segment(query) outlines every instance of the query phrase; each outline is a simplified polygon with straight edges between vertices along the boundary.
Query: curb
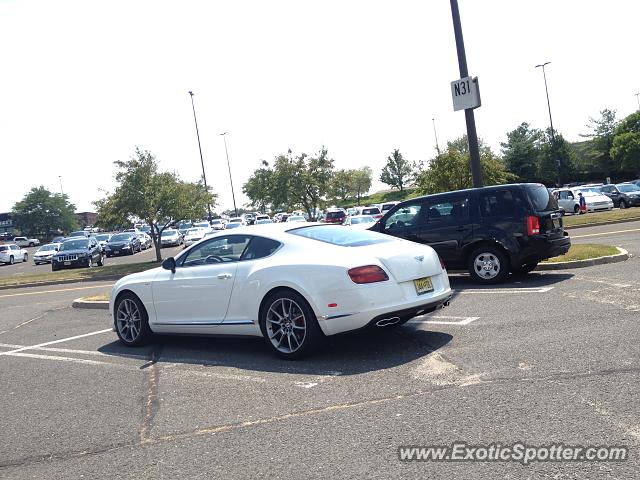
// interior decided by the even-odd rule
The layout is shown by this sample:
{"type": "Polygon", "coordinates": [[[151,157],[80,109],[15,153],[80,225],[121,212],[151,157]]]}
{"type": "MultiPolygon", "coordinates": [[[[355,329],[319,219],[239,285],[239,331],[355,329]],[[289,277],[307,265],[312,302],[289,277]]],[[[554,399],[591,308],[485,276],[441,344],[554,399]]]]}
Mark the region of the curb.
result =
{"type": "Polygon", "coordinates": [[[620,253],[613,255],[600,257],[589,259],[564,262],[546,263],[541,263],[536,267],[535,271],[554,270],[558,270],[588,267],[598,265],[616,263],[622,262],[628,260],[630,256],[627,250],[620,247],[616,247],[620,253]]]}
{"type": "Polygon", "coordinates": [[[82,309],[91,309],[108,310],[109,306],[109,301],[86,301],[81,298],[77,298],[72,303],[72,307],[82,309]]]}
{"type": "Polygon", "coordinates": [[[568,230],[584,228],[603,226],[616,224],[633,222],[640,221],[640,217],[636,217],[638,218],[633,218],[629,219],[612,221],[590,224],[583,224],[572,226],[564,226],[564,230],[568,230]]]}

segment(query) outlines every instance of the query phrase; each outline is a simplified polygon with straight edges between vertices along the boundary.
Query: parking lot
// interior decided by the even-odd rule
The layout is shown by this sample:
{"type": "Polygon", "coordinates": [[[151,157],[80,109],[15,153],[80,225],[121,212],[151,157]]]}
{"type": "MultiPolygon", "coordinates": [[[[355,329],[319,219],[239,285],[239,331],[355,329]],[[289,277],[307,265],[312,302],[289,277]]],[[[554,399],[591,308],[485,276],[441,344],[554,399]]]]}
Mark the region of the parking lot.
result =
{"type": "MultiPolygon", "coordinates": [[[[1,409],[0,478],[9,478],[379,478],[639,478],[640,420],[637,400],[640,365],[640,222],[622,224],[571,230],[575,242],[606,243],[625,247],[633,256],[626,262],[572,270],[534,273],[494,287],[479,287],[464,276],[450,277],[456,295],[450,307],[416,319],[396,330],[373,330],[330,338],[319,352],[304,361],[288,362],[273,357],[260,339],[160,337],[149,347],[130,349],[120,345],[104,310],[72,310],[72,299],[110,290],[109,281],[0,291],[0,361],[1,409]],[[537,445],[559,442],[569,445],[625,445],[631,448],[629,461],[608,463],[542,462],[527,466],[502,462],[399,462],[397,452],[400,445],[444,445],[457,441],[479,444],[522,442],[537,445]]],[[[153,250],[108,261],[141,261],[155,254],[153,250]]]]}
{"type": "MultiPolygon", "coordinates": [[[[0,277],[11,276],[29,275],[50,272],[51,270],[51,264],[45,264],[35,265],[33,261],[33,255],[38,249],[38,247],[28,247],[27,250],[29,257],[29,262],[19,262],[13,265],[0,264],[0,277]]],[[[112,265],[144,262],[156,260],[155,249],[152,247],[132,255],[124,255],[105,258],[105,265],[112,265]]],[[[162,249],[163,258],[174,255],[182,251],[182,247],[169,247],[162,249]]],[[[93,268],[101,268],[97,266],[93,268]]]]}

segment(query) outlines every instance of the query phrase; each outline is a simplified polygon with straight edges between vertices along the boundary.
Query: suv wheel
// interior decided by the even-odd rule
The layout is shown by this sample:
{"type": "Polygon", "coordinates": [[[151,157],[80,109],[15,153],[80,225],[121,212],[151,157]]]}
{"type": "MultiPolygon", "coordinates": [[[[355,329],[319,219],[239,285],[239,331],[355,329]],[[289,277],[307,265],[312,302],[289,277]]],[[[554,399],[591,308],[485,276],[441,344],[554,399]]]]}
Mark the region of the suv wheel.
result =
{"type": "Polygon", "coordinates": [[[25,253],[23,259],[23,263],[28,261],[28,255],[29,254],[25,253]]]}
{"type": "Polygon", "coordinates": [[[498,248],[490,246],[475,249],[468,258],[468,269],[470,274],[473,279],[481,283],[488,284],[492,284],[499,283],[505,280],[509,272],[509,261],[506,255],[498,248]]]}
{"type": "Polygon", "coordinates": [[[574,214],[578,214],[580,213],[580,209],[579,205],[574,205],[574,209],[573,210],[574,214]]]}
{"type": "Polygon", "coordinates": [[[623,200],[621,200],[619,206],[620,209],[626,209],[627,207],[627,205],[625,201],[623,200]]]}
{"type": "Polygon", "coordinates": [[[97,265],[101,267],[104,265],[104,255],[102,254],[101,253],[97,262],[97,265]]]}

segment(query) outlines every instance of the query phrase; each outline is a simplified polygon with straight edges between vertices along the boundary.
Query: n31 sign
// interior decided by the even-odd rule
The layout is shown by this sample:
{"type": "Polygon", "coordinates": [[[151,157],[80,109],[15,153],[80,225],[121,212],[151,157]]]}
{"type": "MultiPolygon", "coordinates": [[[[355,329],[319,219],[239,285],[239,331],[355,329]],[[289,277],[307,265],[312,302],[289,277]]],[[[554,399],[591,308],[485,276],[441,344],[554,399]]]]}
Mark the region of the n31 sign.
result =
{"type": "Polygon", "coordinates": [[[451,82],[451,88],[454,111],[469,109],[474,109],[481,106],[481,102],[479,89],[478,78],[476,77],[466,77],[461,79],[451,82]]]}

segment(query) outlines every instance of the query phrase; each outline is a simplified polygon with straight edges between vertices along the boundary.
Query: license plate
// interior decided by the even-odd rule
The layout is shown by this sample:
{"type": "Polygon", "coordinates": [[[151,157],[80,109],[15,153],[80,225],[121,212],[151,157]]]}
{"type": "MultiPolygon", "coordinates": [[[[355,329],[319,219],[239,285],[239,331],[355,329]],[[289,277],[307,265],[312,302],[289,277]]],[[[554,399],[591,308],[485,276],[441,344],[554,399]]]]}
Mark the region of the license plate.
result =
{"type": "Polygon", "coordinates": [[[414,280],[414,284],[416,289],[417,294],[420,295],[430,292],[434,290],[433,288],[432,281],[430,277],[425,277],[418,279],[414,280]]]}
{"type": "Polygon", "coordinates": [[[65,261],[64,264],[66,266],[70,266],[71,264],[71,262],[69,261],[65,261]]]}

